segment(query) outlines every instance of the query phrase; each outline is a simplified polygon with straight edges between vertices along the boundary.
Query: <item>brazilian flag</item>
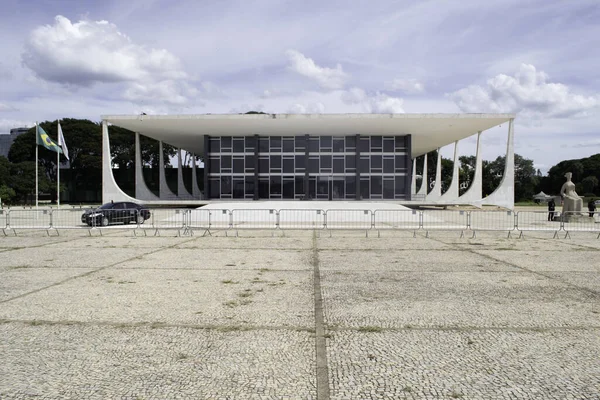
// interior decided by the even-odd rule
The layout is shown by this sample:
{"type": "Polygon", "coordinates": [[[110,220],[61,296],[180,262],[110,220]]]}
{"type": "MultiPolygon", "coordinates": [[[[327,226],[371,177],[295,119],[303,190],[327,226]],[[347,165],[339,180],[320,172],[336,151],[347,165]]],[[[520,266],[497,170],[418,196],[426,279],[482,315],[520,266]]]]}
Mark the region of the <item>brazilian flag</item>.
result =
{"type": "Polygon", "coordinates": [[[37,127],[36,144],[44,146],[46,149],[62,154],[63,152],[60,146],[49,137],[42,127],[38,125],[37,127]]]}

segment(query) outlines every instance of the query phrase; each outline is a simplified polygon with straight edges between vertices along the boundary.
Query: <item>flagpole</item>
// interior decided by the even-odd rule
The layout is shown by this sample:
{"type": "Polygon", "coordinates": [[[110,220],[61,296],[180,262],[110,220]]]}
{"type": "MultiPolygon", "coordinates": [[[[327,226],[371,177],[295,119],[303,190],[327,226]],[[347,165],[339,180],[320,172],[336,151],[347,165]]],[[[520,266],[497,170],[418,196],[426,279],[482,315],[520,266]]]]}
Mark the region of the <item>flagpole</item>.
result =
{"type": "Polygon", "coordinates": [[[35,155],[35,196],[36,210],[38,207],[38,142],[37,144],[39,132],[38,131],[38,124],[36,121],[36,134],[35,155]]]}
{"type": "MultiPolygon", "coordinates": [[[[57,208],[60,208],[60,154],[57,150],[57,208]]],[[[60,144],[60,138],[58,130],[60,126],[60,120],[58,120],[57,131],[57,137],[60,144]]]]}

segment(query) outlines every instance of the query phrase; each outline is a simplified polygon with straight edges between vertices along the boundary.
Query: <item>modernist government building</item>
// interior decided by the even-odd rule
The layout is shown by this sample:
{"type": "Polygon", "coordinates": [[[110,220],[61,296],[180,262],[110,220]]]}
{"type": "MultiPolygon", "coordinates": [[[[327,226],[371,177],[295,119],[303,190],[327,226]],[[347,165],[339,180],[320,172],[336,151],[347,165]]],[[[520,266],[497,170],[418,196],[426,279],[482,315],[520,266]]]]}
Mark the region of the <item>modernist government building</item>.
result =
{"type": "Polygon", "coordinates": [[[200,115],[142,115],[102,116],[103,146],[103,201],[135,201],[147,204],[188,204],[238,200],[289,199],[392,201],[403,204],[421,203],[434,204],[493,204],[512,208],[514,189],[513,114],[268,114],[200,115]],[[502,124],[507,125],[506,167],[501,186],[488,197],[482,198],[480,137],[487,130],[502,124]],[[112,174],[110,154],[110,125],[123,127],[136,133],[136,198],[130,197],[119,188],[112,174]],[[163,142],[179,149],[178,158],[181,166],[181,150],[200,156],[204,161],[204,188],[200,190],[197,183],[197,167],[192,168],[192,191],[188,191],[183,183],[183,175],[178,168],[178,191],[174,194],[167,185],[164,170],[163,142]],[[439,152],[434,186],[429,188],[425,164],[421,187],[416,188],[416,158],[453,143],[455,152],[452,182],[447,192],[441,193],[441,165],[439,152]],[[159,194],[152,193],[143,180],[139,134],[160,141],[159,194]],[[466,193],[459,197],[458,152],[459,141],[473,135],[477,137],[476,169],[474,179],[466,193]]]}

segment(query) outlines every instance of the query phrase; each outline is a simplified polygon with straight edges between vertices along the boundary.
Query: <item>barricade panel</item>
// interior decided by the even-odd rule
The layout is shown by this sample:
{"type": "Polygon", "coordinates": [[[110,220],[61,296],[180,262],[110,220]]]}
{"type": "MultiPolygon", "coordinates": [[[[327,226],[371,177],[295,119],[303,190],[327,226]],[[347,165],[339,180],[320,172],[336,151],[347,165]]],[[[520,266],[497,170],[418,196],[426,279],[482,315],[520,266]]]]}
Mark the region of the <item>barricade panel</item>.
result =
{"type": "Polygon", "coordinates": [[[236,209],[231,211],[231,224],[232,229],[276,229],[278,225],[278,211],[274,209],[236,209]]]}
{"type": "Polygon", "coordinates": [[[502,211],[498,210],[492,211],[478,210],[470,211],[470,229],[474,231],[511,231],[515,229],[515,223],[516,225],[515,216],[516,214],[512,211],[502,211]]]}
{"type": "Polygon", "coordinates": [[[422,227],[426,230],[464,230],[468,229],[468,212],[461,210],[426,210],[422,212],[422,227]]]}
{"type": "Polygon", "coordinates": [[[60,209],[52,210],[52,228],[57,229],[77,229],[88,228],[91,226],[86,223],[87,220],[85,216],[93,211],[91,208],[85,209],[70,208],[72,209],[60,209]]]}
{"type": "Polygon", "coordinates": [[[8,218],[8,210],[0,209],[0,229],[5,229],[7,228],[8,218]]]}
{"type": "Polygon", "coordinates": [[[231,211],[227,209],[210,209],[209,211],[210,215],[209,226],[210,229],[231,229],[231,211]]]}
{"type": "Polygon", "coordinates": [[[325,211],[312,209],[281,209],[279,212],[279,225],[280,229],[324,229],[325,225],[325,211]]]}
{"type": "Polygon", "coordinates": [[[580,212],[566,212],[561,214],[561,219],[564,231],[575,231],[600,232],[600,222],[599,218],[598,213],[594,212],[592,217],[588,215],[590,214],[587,210],[580,212]]]}
{"type": "Polygon", "coordinates": [[[175,229],[179,230],[185,228],[188,218],[188,212],[192,210],[180,209],[150,209],[150,219],[145,224],[147,225],[140,225],[140,228],[169,229],[175,229]]]}
{"type": "Polygon", "coordinates": [[[51,229],[51,209],[41,209],[17,210],[11,209],[9,213],[8,223],[10,228],[15,229],[51,229]]]}
{"type": "Polygon", "coordinates": [[[557,231],[561,229],[560,212],[551,213],[554,215],[549,215],[549,213],[545,211],[519,211],[517,214],[517,229],[522,232],[525,231],[557,231]]]}
{"type": "Polygon", "coordinates": [[[388,229],[401,230],[416,230],[420,228],[420,212],[413,210],[376,210],[373,212],[374,216],[374,228],[380,230],[388,229]]]}
{"type": "Polygon", "coordinates": [[[331,209],[326,211],[326,229],[363,229],[367,230],[372,228],[372,213],[370,210],[348,209],[331,209]]]}
{"type": "MultiPolygon", "coordinates": [[[[211,214],[208,209],[194,209],[188,210],[187,223],[189,228],[194,229],[209,229],[210,225],[211,214]]],[[[227,216],[227,221],[229,219],[227,216]]]]}

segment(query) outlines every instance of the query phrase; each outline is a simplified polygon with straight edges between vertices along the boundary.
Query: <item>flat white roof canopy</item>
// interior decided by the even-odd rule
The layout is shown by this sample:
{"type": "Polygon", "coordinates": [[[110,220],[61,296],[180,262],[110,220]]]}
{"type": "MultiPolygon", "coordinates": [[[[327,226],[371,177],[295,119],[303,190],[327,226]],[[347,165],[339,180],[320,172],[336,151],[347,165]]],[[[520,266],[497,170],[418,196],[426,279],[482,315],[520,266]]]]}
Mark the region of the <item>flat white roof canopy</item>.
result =
{"type": "Polygon", "coordinates": [[[247,136],[251,135],[272,136],[317,135],[345,136],[350,135],[380,135],[385,136],[412,135],[412,158],[416,157],[479,132],[492,128],[515,118],[515,114],[203,114],[201,115],[110,115],[102,116],[102,120],[199,155],[203,153],[204,135],[217,136],[247,136]]]}

